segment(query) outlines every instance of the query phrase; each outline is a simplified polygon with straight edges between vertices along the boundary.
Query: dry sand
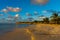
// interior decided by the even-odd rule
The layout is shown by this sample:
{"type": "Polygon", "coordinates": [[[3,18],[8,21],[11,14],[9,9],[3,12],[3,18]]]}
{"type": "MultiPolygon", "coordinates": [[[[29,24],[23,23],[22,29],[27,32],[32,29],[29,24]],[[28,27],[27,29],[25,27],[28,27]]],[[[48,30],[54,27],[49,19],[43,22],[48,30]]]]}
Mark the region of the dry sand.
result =
{"type": "Polygon", "coordinates": [[[35,26],[32,26],[24,28],[17,28],[11,32],[9,32],[1,36],[0,35],[0,40],[60,40],[60,25],[54,24],[35,24],[35,26]]]}

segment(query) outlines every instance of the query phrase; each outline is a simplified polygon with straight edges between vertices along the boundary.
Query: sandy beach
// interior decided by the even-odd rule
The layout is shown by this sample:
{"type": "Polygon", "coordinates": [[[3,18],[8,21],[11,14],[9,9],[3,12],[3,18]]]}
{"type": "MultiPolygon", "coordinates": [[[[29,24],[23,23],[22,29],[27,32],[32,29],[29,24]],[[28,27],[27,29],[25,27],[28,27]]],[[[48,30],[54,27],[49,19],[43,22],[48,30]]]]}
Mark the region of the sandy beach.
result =
{"type": "Polygon", "coordinates": [[[60,40],[60,25],[54,24],[35,24],[35,26],[32,26],[24,28],[17,28],[15,29],[11,32],[9,32],[1,36],[0,35],[0,40],[60,40]]]}

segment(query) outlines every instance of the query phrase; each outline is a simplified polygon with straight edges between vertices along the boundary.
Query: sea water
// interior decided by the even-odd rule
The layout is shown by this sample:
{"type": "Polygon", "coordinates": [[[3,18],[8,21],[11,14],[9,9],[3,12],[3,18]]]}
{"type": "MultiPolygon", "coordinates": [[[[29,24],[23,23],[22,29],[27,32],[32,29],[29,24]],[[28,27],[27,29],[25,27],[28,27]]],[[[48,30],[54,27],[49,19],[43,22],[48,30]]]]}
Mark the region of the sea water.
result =
{"type": "Polygon", "coordinates": [[[21,28],[31,26],[30,24],[21,24],[9,23],[0,23],[0,34],[2,34],[13,31],[15,28],[21,28]]]}

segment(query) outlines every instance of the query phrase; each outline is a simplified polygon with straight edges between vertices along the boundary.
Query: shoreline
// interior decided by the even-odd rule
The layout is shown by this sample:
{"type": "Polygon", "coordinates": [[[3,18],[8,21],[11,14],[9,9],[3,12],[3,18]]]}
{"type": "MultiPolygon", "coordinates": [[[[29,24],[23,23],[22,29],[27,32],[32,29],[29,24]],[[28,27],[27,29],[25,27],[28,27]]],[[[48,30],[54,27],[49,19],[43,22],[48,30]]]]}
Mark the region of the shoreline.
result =
{"type": "Polygon", "coordinates": [[[53,25],[49,24],[44,24],[36,23],[38,24],[33,24],[36,26],[32,26],[21,28],[17,28],[11,32],[9,32],[0,37],[0,40],[41,40],[39,39],[43,40],[45,39],[48,40],[46,39],[50,40],[48,39],[54,40],[54,39],[58,40],[56,39],[60,38],[60,31],[59,33],[60,29],[60,25],[52,24],[53,25]],[[53,34],[55,35],[52,35],[53,34]],[[56,37],[56,38],[55,39],[55,37],[56,37]]]}

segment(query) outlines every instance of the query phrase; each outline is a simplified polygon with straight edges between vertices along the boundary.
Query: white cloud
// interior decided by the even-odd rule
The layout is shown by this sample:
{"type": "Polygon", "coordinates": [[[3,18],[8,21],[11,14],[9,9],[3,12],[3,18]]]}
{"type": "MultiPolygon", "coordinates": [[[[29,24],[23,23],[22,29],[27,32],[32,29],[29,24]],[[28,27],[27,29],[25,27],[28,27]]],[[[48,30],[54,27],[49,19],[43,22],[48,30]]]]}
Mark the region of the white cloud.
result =
{"type": "Polygon", "coordinates": [[[6,9],[2,9],[1,12],[7,13],[9,11],[6,9]]]}
{"type": "Polygon", "coordinates": [[[15,17],[18,18],[19,16],[19,14],[16,14],[15,17]]]}
{"type": "Polygon", "coordinates": [[[43,11],[41,12],[43,13],[49,13],[45,10],[43,11]]]}
{"type": "Polygon", "coordinates": [[[11,7],[7,7],[8,10],[14,12],[18,12],[22,10],[22,8],[16,7],[17,8],[11,7]]]}
{"type": "Polygon", "coordinates": [[[11,11],[15,12],[19,12],[21,10],[18,8],[13,8],[13,10],[11,11]]]}
{"type": "Polygon", "coordinates": [[[23,8],[15,7],[16,8],[12,7],[8,7],[7,5],[7,7],[1,10],[0,11],[1,12],[7,13],[8,12],[20,12],[22,9],[23,8]]]}
{"type": "Polygon", "coordinates": [[[14,9],[11,7],[6,6],[8,7],[6,8],[10,11],[12,11],[14,9]]]}

